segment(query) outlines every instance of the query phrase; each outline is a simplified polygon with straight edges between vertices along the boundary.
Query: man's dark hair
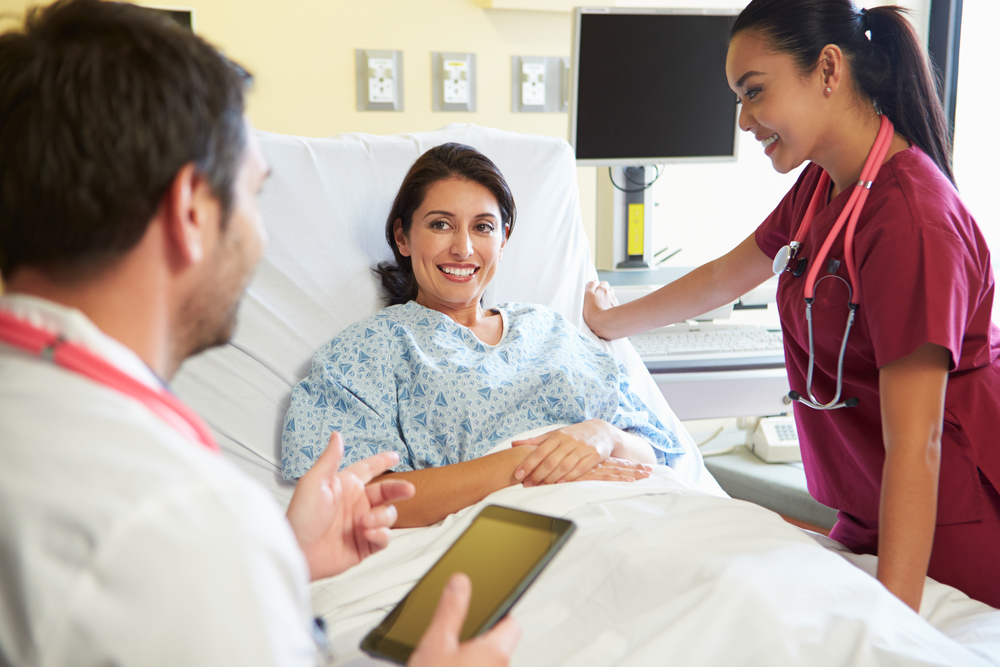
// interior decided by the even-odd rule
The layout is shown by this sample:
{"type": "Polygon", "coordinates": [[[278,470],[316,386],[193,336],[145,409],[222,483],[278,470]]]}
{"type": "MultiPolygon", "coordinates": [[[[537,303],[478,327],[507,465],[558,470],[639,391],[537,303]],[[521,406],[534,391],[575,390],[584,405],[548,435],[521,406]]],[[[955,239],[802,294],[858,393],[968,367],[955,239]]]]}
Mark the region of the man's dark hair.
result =
{"type": "Polygon", "coordinates": [[[133,5],[92,0],[61,0],[48,7],[29,9],[23,30],[0,35],[0,274],[8,278],[22,266],[36,267],[55,277],[73,277],[98,269],[124,255],[139,242],[179,169],[193,162],[220,202],[225,222],[232,204],[233,186],[245,147],[244,91],[251,77],[199,38],[156,13],[133,5]]]}

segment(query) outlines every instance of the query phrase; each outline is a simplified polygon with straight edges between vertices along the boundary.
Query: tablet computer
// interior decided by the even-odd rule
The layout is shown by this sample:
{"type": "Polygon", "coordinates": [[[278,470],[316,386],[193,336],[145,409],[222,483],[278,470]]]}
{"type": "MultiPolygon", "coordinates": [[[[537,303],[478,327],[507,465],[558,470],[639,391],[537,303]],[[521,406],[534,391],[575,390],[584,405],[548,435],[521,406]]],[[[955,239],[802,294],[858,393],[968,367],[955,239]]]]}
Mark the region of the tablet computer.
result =
{"type": "Polygon", "coordinates": [[[460,640],[464,641],[485,632],[501,619],[566,541],[576,526],[570,521],[490,504],[480,512],[469,527],[419,581],[407,595],[362,642],[360,649],[373,656],[405,664],[430,623],[448,579],[454,572],[464,572],[470,577],[472,584],[472,597],[468,614],[460,634],[460,640]]]}

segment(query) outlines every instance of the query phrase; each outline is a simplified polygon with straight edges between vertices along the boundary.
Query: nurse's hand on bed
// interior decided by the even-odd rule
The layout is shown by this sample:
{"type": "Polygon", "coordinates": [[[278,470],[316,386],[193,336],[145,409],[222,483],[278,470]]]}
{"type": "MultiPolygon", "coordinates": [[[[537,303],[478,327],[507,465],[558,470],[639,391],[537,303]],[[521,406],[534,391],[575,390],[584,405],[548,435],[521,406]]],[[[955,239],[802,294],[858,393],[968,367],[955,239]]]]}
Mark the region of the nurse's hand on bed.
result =
{"type": "Polygon", "coordinates": [[[618,301],[613,289],[607,281],[592,281],[587,283],[584,296],[583,313],[584,320],[594,333],[603,338],[608,338],[612,335],[605,330],[603,319],[604,312],[619,305],[618,301]]]}
{"type": "Polygon", "coordinates": [[[548,432],[536,437],[512,442],[512,446],[536,446],[535,450],[515,469],[514,476],[526,486],[583,480],[632,481],[648,477],[651,470],[650,466],[626,460],[640,457],[655,462],[655,455],[649,445],[636,436],[625,433],[603,420],[593,419],[548,432]]]}
{"type": "Polygon", "coordinates": [[[387,546],[389,539],[389,528],[396,522],[397,512],[392,503],[412,497],[416,491],[411,483],[390,478],[372,485],[367,483],[399,462],[397,453],[385,453],[363,460],[338,472],[344,449],[340,434],[334,431],[330,438],[329,445],[310,470],[299,479],[287,512],[287,518],[307,560],[312,580],[333,576],[357,564],[367,556],[387,546]]]}
{"type": "Polygon", "coordinates": [[[466,617],[471,597],[471,582],[466,574],[456,573],[450,579],[444,590],[431,623],[408,662],[409,667],[502,667],[508,665],[512,653],[520,637],[520,628],[516,620],[508,615],[486,633],[460,644],[459,635],[466,617]]]}

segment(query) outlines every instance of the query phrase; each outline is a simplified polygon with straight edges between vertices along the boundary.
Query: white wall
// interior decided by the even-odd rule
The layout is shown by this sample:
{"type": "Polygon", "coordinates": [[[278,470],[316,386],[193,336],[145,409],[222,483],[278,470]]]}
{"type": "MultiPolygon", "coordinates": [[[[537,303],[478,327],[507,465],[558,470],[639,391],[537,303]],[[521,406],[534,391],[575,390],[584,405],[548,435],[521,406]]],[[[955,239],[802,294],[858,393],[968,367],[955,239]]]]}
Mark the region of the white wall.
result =
{"type": "MultiPolygon", "coordinates": [[[[998,97],[995,64],[995,49],[996,29],[1000,22],[1000,3],[995,0],[972,0],[963,3],[963,17],[959,66],[954,155],[954,170],[958,186],[963,199],[982,230],[993,253],[994,272],[997,273],[997,257],[1000,250],[1000,207],[998,203],[998,179],[1000,171],[997,166],[997,159],[1000,154],[1000,137],[995,129],[1000,95],[998,97]]],[[[994,301],[994,321],[1000,322],[1000,298],[994,301]]]]}

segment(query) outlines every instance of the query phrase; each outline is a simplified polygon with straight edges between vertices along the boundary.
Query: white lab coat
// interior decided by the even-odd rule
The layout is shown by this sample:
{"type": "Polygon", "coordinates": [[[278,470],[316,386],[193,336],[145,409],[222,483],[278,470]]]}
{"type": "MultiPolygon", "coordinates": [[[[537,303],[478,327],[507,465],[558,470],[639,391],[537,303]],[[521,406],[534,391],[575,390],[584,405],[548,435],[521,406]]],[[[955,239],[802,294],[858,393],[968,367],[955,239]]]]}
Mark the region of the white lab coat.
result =
{"type": "MultiPolygon", "coordinates": [[[[0,344],[0,664],[33,665],[315,665],[317,652],[312,636],[307,564],[283,515],[271,495],[217,454],[186,439],[135,400],[32,355],[0,344]]],[[[140,381],[159,387],[154,375],[131,350],[104,334],[81,313],[36,298],[0,296],[0,307],[81,344],[140,381]]]]}

